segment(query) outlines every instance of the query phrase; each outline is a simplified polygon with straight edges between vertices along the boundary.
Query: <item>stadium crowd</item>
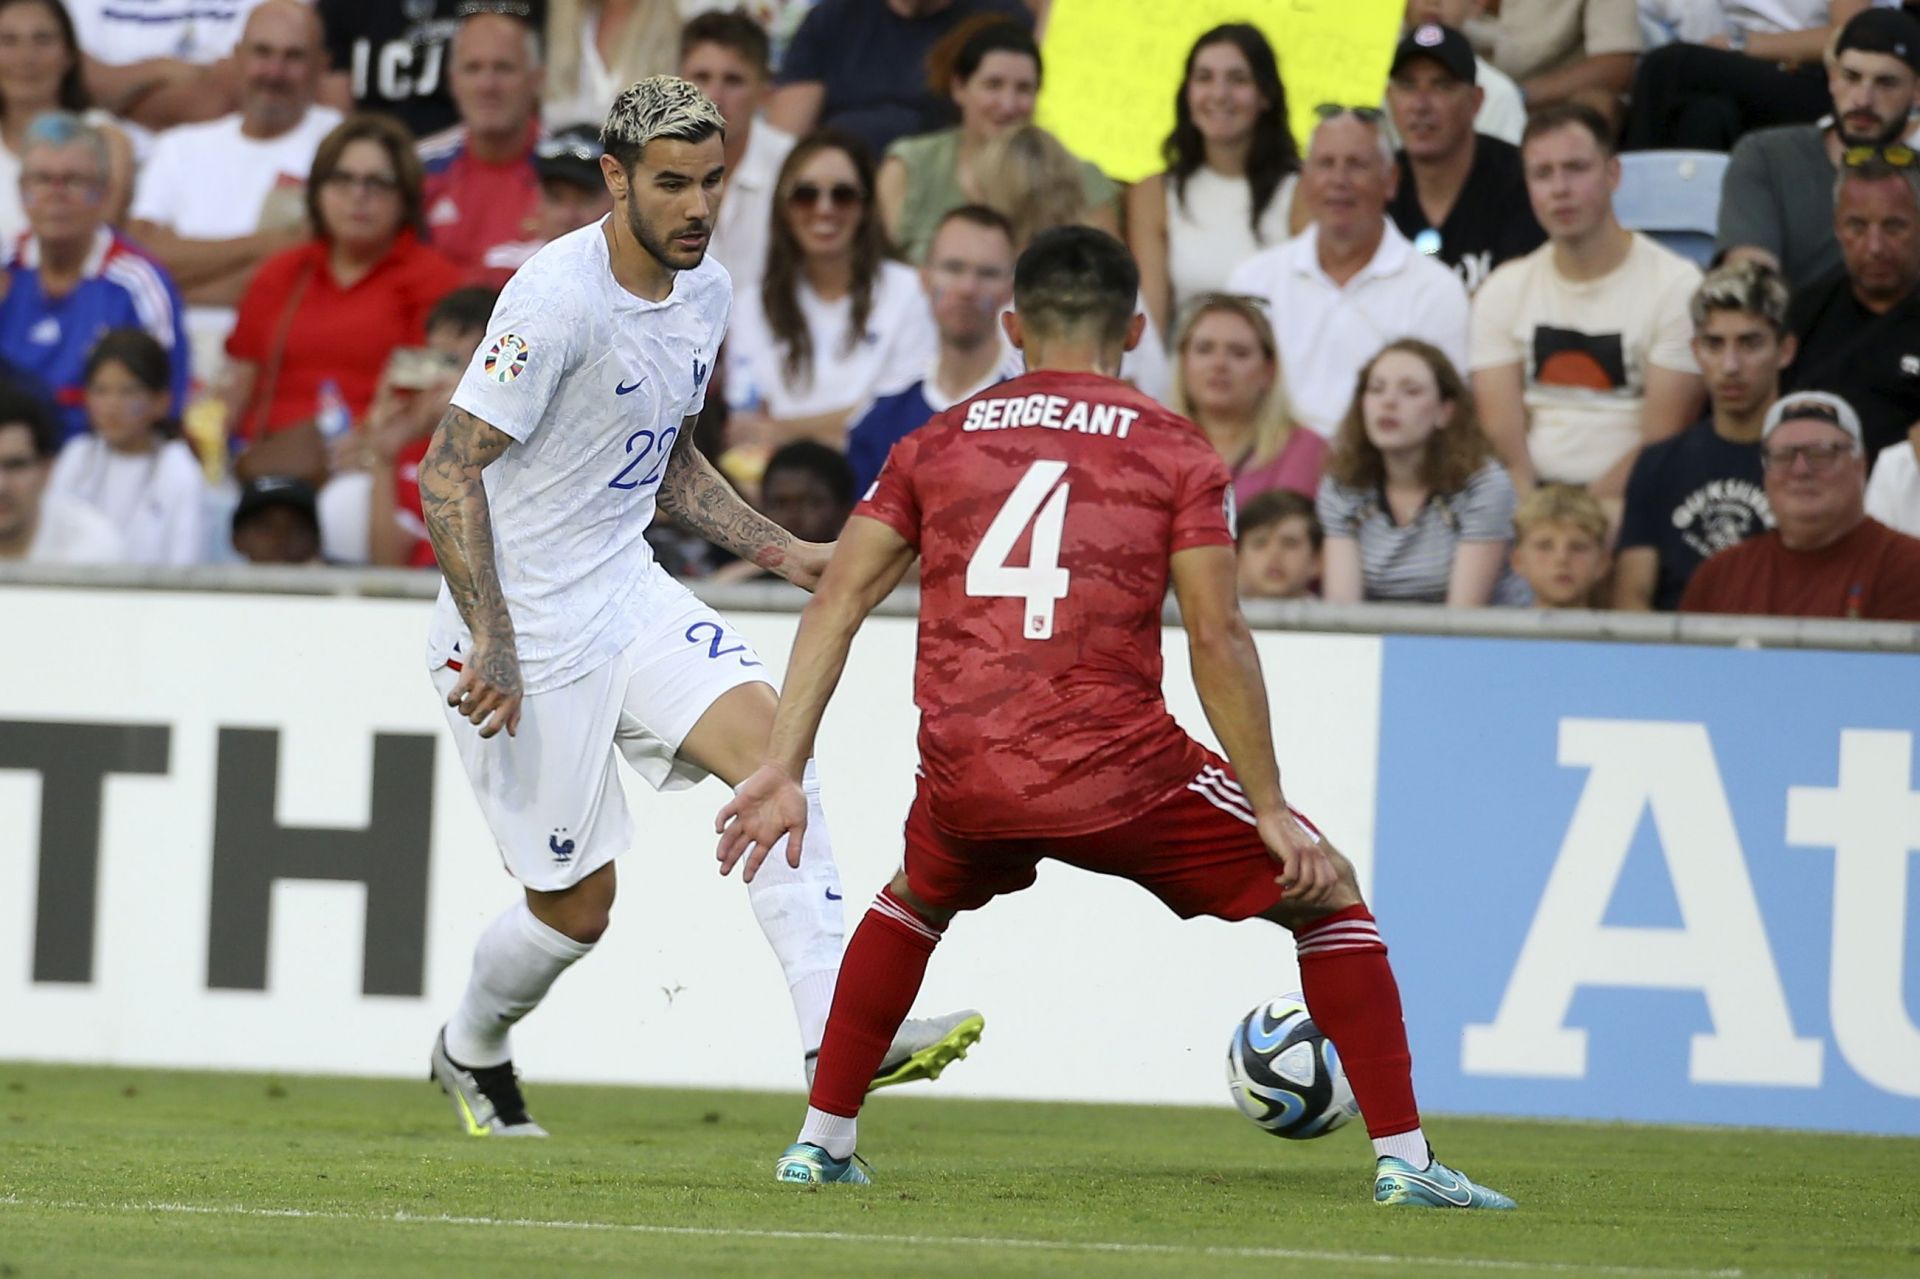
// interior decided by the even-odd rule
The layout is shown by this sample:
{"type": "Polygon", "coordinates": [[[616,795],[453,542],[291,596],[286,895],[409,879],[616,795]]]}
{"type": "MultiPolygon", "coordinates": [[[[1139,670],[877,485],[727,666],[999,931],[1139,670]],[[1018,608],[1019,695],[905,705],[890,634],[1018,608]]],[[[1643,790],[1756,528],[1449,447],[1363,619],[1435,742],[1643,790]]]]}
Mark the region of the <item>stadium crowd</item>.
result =
{"type": "MultiPolygon", "coordinates": [[[[729,181],[710,247],[735,281],[733,320],[697,441],[762,509],[812,540],[832,538],[897,441],[931,416],[1021,371],[1000,327],[1020,249],[1040,230],[1080,222],[1120,234],[1140,265],[1146,334],[1122,375],[1199,426],[1234,476],[1245,597],[1920,619],[1920,59],[1920,18],[1863,0],[1505,0],[1409,0],[1383,104],[1320,104],[1303,152],[1289,127],[1284,53],[1244,22],[1211,29],[1139,92],[1173,97],[1163,171],[1124,188],[1034,122],[1047,0],[313,0],[0,1],[0,560],[175,565],[224,560],[430,566],[416,470],[456,379],[484,341],[497,288],[543,244],[608,214],[597,125],[617,92],[638,77],[674,72],[700,85],[726,116],[729,181]],[[1636,226],[1622,210],[1622,150],[1728,153],[1715,242],[1636,226]]],[[[670,572],[739,579],[755,572],[663,522],[650,537],[670,572]]]]}

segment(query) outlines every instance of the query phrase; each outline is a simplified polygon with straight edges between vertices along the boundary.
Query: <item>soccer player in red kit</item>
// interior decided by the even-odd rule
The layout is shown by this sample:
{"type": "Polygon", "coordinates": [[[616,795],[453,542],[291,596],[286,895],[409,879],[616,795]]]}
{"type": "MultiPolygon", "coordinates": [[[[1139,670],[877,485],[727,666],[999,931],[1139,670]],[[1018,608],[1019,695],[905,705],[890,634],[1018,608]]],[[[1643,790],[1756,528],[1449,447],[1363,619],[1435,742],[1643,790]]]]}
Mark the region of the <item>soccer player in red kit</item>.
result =
{"type": "Polygon", "coordinates": [[[1304,992],[1316,1022],[1336,1046],[1375,1145],[1378,1203],[1510,1209],[1513,1201],[1438,1163],[1421,1132],[1397,985],[1351,867],[1284,799],[1272,744],[1264,679],[1237,601],[1229,475],[1198,428],[1113,378],[1123,351],[1138,342],[1137,269],[1117,239],[1073,226],[1039,235],[1015,267],[1015,310],[1004,323],[1031,370],[939,415],[899,443],[849,524],[799,627],[766,759],[719,815],[721,869],[752,875],[780,836],[799,850],[807,812],[799,780],[857,628],[919,556],[922,582],[916,681],[922,771],[906,824],[904,865],[865,915],[845,953],[802,1132],[775,1166],[783,1182],[867,1182],[854,1160],[857,1115],[875,1068],[918,993],[931,954],[952,916],[1032,884],[1041,857],[1135,880],[1181,915],[1271,919],[1294,932],[1304,992]],[[1170,581],[1189,635],[1194,683],[1230,765],[1184,734],[1167,711],[1161,690],[1160,611],[1170,581]]]}

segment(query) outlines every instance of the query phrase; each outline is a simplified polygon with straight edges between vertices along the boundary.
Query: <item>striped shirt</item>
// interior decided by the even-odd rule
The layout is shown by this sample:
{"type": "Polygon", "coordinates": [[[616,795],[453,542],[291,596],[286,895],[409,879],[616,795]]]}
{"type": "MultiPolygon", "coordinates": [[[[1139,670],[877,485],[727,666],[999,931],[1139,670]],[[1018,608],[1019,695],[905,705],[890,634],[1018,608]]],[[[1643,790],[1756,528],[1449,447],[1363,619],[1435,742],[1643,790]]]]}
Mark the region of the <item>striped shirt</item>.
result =
{"type": "MultiPolygon", "coordinates": [[[[1362,567],[1364,600],[1445,603],[1456,547],[1463,541],[1511,541],[1516,495],[1507,474],[1497,462],[1488,461],[1458,493],[1431,495],[1414,519],[1406,525],[1396,524],[1381,491],[1342,486],[1330,476],[1322,478],[1316,502],[1318,516],[1329,538],[1350,538],[1358,544],[1362,567]]],[[[1509,566],[1503,565],[1490,602],[1495,605],[1526,605],[1531,598],[1527,588],[1509,566]]]]}

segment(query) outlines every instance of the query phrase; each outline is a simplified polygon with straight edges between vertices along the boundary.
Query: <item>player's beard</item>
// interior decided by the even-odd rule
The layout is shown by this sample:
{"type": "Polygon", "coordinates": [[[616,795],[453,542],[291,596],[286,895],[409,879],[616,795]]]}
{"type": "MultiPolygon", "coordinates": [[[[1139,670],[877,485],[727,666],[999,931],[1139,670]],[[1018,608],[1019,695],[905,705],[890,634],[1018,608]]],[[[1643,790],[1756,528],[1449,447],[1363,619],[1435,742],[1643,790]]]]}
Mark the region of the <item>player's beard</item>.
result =
{"type": "MultiPolygon", "coordinates": [[[[691,252],[676,248],[672,242],[672,236],[659,236],[641,216],[638,208],[630,203],[627,213],[628,229],[638,244],[664,267],[672,271],[685,271],[698,267],[703,260],[710,240],[704,241],[699,249],[691,252]]],[[[676,229],[675,234],[683,234],[696,230],[710,237],[711,227],[702,223],[676,229]]]]}

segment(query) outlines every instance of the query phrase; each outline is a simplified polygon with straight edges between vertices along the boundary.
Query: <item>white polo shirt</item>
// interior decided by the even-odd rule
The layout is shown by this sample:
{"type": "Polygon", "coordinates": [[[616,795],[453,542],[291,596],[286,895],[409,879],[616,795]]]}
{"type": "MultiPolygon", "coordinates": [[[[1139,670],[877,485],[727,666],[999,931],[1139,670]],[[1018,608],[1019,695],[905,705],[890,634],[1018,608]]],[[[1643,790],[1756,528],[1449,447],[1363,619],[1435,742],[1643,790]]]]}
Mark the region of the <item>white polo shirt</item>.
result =
{"type": "Polygon", "coordinates": [[[1348,409],[1360,368],[1387,343],[1410,336],[1430,343],[1445,353],[1464,377],[1467,368],[1469,299],[1456,273],[1417,251],[1389,220],[1384,220],[1384,236],[1372,259],[1344,285],[1335,283],[1322,268],[1317,255],[1318,225],[1241,263],[1229,278],[1228,291],[1266,299],[1280,349],[1281,374],[1297,421],[1330,438],[1348,409]]]}

